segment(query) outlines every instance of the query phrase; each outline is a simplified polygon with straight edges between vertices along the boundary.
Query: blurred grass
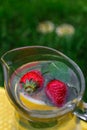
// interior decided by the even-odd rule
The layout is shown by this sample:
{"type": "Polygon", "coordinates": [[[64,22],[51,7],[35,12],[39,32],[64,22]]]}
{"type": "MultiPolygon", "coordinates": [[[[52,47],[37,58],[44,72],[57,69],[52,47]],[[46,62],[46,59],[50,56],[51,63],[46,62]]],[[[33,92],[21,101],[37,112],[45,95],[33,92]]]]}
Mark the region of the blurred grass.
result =
{"type": "MultiPolygon", "coordinates": [[[[59,50],[71,58],[79,65],[83,72],[86,80],[86,85],[87,83],[87,71],[86,66],[87,60],[87,52],[86,54],[87,48],[87,0],[72,0],[74,1],[66,0],[20,0],[22,1],[14,0],[2,0],[4,1],[0,1],[0,56],[5,52],[11,49],[18,47],[26,46],[39,45],[48,46],[56,49],[59,50]],[[76,31],[72,38],[68,38],[64,37],[62,38],[57,36],[55,32],[53,32],[49,34],[44,35],[40,33],[38,33],[36,29],[39,22],[47,20],[45,21],[49,20],[55,23],[55,25],[59,25],[64,23],[68,23],[74,26],[76,31]]],[[[2,69],[0,66],[0,84],[3,85],[3,78],[2,69]]],[[[87,97],[85,92],[85,94],[85,100],[87,97]]]]}

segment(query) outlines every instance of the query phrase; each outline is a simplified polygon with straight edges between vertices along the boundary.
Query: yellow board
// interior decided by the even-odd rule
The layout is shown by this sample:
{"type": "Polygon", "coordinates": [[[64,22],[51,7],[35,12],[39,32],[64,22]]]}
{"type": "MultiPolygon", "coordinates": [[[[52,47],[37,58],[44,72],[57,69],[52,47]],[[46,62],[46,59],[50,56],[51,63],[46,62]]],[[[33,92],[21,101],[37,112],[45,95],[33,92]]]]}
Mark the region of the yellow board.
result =
{"type": "MultiPolygon", "coordinates": [[[[4,89],[0,87],[0,130],[16,130],[14,122],[14,109],[10,103],[9,102],[6,96],[5,91],[4,89]]],[[[83,122],[85,121],[80,121],[80,126],[78,126],[77,130],[87,130],[87,123],[83,122]]]]}
{"type": "Polygon", "coordinates": [[[13,121],[14,117],[13,119],[14,115],[14,110],[12,106],[10,104],[6,96],[5,92],[3,88],[0,88],[0,130],[15,130],[14,123],[14,119],[13,121]]]}

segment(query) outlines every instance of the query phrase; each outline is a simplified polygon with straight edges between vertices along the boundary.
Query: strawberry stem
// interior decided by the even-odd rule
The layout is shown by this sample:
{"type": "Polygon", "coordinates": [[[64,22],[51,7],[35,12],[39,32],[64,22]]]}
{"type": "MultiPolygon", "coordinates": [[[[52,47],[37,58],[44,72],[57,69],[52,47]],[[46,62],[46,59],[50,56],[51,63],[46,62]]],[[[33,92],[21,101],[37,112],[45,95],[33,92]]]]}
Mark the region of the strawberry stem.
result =
{"type": "Polygon", "coordinates": [[[26,83],[23,83],[23,87],[26,91],[26,92],[30,93],[28,92],[34,92],[35,91],[37,87],[37,83],[35,82],[31,79],[32,80],[26,80],[26,83]]]}

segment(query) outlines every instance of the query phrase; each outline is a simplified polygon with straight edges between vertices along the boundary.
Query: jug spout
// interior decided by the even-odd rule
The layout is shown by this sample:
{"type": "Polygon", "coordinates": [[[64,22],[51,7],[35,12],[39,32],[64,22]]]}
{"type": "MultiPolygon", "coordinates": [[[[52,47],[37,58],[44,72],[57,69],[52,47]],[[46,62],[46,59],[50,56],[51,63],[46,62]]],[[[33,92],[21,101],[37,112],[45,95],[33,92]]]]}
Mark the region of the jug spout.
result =
{"type": "Polygon", "coordinates": [[[6,53],[3,55],[2,56],[0,60],[4,71],[5,68],[9,69],[9,61],[10,59],[6,57],[7,55],[7,53],[6,53]]]}
{"type": "Polygon", "coordinates": [[[2,66],[4,78],[4,86],[8,85],[8,81],[7,83],[8,79],[7,81],[8,75],[8,73],[9,67],[4,58],[4,55],[3,55],[0,60],[2,66]]]}

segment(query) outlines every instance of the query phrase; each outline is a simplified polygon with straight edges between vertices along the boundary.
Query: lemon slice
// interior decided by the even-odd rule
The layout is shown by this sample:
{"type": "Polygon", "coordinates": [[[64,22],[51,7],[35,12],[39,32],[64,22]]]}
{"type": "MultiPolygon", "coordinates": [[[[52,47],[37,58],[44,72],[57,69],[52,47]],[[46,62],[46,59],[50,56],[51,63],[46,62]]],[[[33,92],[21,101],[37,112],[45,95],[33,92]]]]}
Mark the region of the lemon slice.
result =
{"type": "Polygon", "coordinates": [[[25,95],[21,93],[20,94],[20,99],[23,104],[23,105],[29,109],[34,110],[53,110],[58,108],[51,106],[49,106],[43,102],[44,101],[34,99],[28,96],[28,97],[25,95]]]}

